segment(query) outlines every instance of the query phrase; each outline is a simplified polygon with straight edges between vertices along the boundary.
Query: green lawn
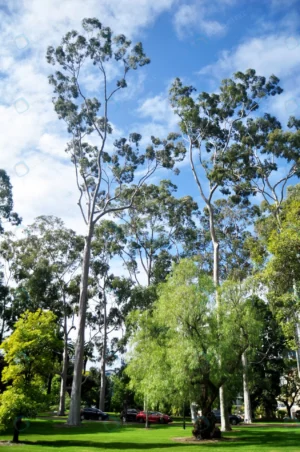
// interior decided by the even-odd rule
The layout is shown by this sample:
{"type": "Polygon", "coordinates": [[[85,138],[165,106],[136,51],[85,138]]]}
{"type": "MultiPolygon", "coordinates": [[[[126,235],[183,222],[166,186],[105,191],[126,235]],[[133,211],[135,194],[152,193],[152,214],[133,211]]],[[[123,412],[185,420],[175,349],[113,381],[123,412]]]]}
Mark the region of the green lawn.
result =
{"type": "MultiPolygon", "coordinates": [[[[118,423],[110,422],[84,422],[81,428],[69,428],[64,426],[64,420],[39,419],[32,422],[28,429],[20,435],[21,445],[0,445],[0,452],[6,450],[13,452],[45,452],[49,451],[62,452],[86,452],[106,450],[112,452],[124,451],[129,452],[135,452],[142,450],[157,452],[161,451],[170,452],[195,452],[199,450],[203,452],[213,451],[238,452],[300,452],[300,427],[281,426],[259,427],[237,427],[231,432],[224,436],[228,437],[237,438],[237,441],[206,444],[183,444],[172,441],[172,437],[191,437],[191,429],[189,425],[185,431],[177,424],[167,426],[153,425],[148,431],[139,425],[127,425],[122,427],[118,423]]],[[[0,435],[0,441],[11,440],[11,433],[0,435]]]]}

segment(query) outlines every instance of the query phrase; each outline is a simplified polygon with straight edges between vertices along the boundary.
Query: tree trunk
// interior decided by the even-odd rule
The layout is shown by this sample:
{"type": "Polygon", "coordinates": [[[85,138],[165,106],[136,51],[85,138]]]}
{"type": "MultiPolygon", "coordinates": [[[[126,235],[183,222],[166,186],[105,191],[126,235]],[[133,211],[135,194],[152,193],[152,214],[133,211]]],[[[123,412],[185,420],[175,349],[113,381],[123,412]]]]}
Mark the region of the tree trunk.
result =
{"type": "Polygon", "coordinates": [[[232,431],[229,420],[229,415],[226,402],[225,391],[224,385],[219,388],[220,407],[221,423],[221,431],[232,431]]]}
{"type": "Polygon", "coordinates": [[[75,348],[74,372],[73,377],[71,397],[70,410],[68,418],[68,425],[76,426],[80,426],[80,415],[81,393],[82,374],[84,355],[84,339],[86,315],[87,302],[88,279],[90,262],[91,242],[93,234],[93,224],[90,223],[88,229],[88,233],[85,239],[85,243],[83,255],[83,259],[81,281],[81,285],[79,305],[78,333],[75,348]]]}
{"type": "Polygon", "coordinates": [[[145,401],[146,409],[145,411],[146,413],[145,428],[149,428],[150,424],[149,423],[148,406],[148,398],[146,395],[145,401]]]}
{"type": "Polygon", "coordinates": [[[291,409],[292,405],[286,404],[287,412],[288,417],[291,418],[291,409]]]}
{"type": "Polygon", "coordinates": [[[106,383],[105,376],[106,364],[107,342],[107,316],[106,299],[105,288],[104,290],[104,309],[103,316],[104,314],[103,326],[104,336],[102,354],[101,362],[100,379],[101,379],[100,384],[100,393],[99,408],[103,411],[104,411],[105,405],[105,389],[106,383]]]}
{"type": "Polygon", "coordinates": [[[194,423],[196,421],[197,415],[197,405],[193,402],[190,404],[191,418],[192,423],[194,423]]]}
{"type": "Polygon", "coordinates": [[[249,388],[248,377],[248,365],[246,353],[245,351],[242,355],[243,376],[243,383],[244,403],[244,422],[248,424],[252,424],[252,415],[251,404],[249,388]]]}
{"type": "MultiPolygon", "coordinates": [[[[214,253],[213,277],[216,288],[216,302],[218,306],[219,304],[218,294],[217,290],[220,282],[219,279],[219,244],[216,238],[213,222],[213,213],[211,210],[210,217],[210,227],[214,253]]],[[[225,393],[224,385],[219,388],[220,409],[221,421],[221,431],[231,431],[229,419],[229,415],[226,404],[225,393]]],[[[222,357],[220,357],[220,366],[221,362],[222,357]]]]}
{"type": "Polygon", "coordinates": [[[50,395],[51,393],[52,385],[53,375],[51,374],[49,374],[47,384],[47,395],[50,395]]]}
{"type": "Polygon", "coordinates": [[[59,406],[58,415],[60,416],[64,416],[65,414],[65,402],[66,386],[67,380],[68,358],[68,347],[67,349],[68,344],[67,323],[67,318],[65,312],[64,315],[64,348],[63,355],[62,372],[61,376],[60,395],[59,406]]]}
{"type": "Polygon", "coordinates": [[[15,443],[19,443],[19,430],[15,427],[14,426],[13,437],[12,442],[15,443]]]}
{"type": "MultiPolygon", "coordinates": [[[[296,358],[297,364],[298,376],[300,379],[300,332],[299,321],[298,321],[295,326],[295,336],[297,348],[296,351],[296,358]]],[[[293,288],[294,294],[296,301],[298,298],[298,293],[296,283],[294,278],[293,280],[293,288]]],[[[299,320],[299,315],[298,318],[299,320]]]]}
{"type": "Polygon", "coordinates": [[[19,443],[19,435],[21,427],[22,419],[23,418],[18,418],[16,422],[14,424],[13,437],[12,442],[15,443],[19,443]]]}

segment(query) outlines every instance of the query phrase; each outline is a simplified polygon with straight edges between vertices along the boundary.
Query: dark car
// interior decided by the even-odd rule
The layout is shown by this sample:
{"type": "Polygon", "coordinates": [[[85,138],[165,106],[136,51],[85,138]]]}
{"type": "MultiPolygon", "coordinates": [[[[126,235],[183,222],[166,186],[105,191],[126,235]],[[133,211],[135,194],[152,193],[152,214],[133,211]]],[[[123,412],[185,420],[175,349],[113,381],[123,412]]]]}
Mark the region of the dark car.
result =
{"type": "Polygon", "coordinates": [[[120,418],[122,419],[126,418],[124,419],[128,422],[134,422],[136,421],[136,417],[140,410],[134,409],[126,409],[128,410],[123,410],[120,415],[120,418]]]}
{"type": "MultiPolygon", "coordinates": [[[[229,415],[229,420],[230,424],[235,425],[237,425],[243,421],[243,419],[239,416],[233,415],[229,415]]],[[[221,415],[219,410],[213,410],[213,414],[215,415],[216,419],[216,423],[221,423],[221,415]]]]}
{"type": "Polygon", "coordinates": [[[109,416],[107,413],[105,413],[99,409],[86,407],[87,408],[81,409],[80,416],[81,414],[81,420],[108,420],[109,416]]]}
{"type": "MultiPolygon", "coordinates": [[[[172,422],[172,418],[169,416],[160,412],[148,411],[148,419],[149,423],[158,423],[167,424],[171,422],[172,422]]],[[[145,423],[146,421],[146,412],[142,411],[137,414],[136,419],[137,421],[141,423],[145,423]]]]}

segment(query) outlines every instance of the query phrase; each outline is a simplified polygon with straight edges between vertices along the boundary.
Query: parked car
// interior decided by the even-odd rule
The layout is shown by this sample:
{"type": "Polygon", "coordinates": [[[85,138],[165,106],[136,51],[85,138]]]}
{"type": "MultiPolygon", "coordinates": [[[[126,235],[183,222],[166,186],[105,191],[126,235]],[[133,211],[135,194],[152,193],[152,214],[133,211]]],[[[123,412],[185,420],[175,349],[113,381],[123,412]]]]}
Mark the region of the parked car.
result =
{"type": "MultiPolygon", "coordinates": [[[[229,415],[229,420],[230,424],[235,425],[237,425],[243,421],[243,420],[240,416],[234,415],[229,415]]],[[[213,414],[215,415],[217,424],[218,423],[221,423],[221,414],[219,410],[213,410],[213,414]]]]}
{"type": "MultiPolygon", "coordinates": [[[[159,412],[153,411],[148,411],[148,418],[149,422],[154,423],[159,423],[166,424],[172,422],[172,418],[169,416],[165,414],[159,412]]],[[[146,412],[142,411],[136,415],[136,420],[141,423],[145,423],[146,421],[146,412]]]]}
{"type": "Polygon", "coordinates": [[[81,420],[108,420],[109,416],[107,413],[105,413],[99,409],[95,408],[86,407],[86,408],[81,409],[81,413],[80,411],[81,416],[81,420]]]}
{"type": "Polygon", "coordinates": [[[121,420],[122,419],[125,418],[127,422],[134,422],[136,421],[136,417],[140,410],[134,409],[126,409],[128,410],[123,410],[120,415],[121,420]]]}

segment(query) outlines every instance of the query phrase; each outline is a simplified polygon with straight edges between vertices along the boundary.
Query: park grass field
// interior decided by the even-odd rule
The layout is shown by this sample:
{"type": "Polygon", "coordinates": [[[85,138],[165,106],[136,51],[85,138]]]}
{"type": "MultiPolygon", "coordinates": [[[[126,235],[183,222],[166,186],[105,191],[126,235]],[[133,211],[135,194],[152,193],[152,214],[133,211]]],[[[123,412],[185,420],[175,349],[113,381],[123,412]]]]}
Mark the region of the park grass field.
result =
{"type": "Polygon", "coordinates": [[[8,444],[12,436],[11,431],[0,435],[0,451],[21,452],[45,452],[49,451],[62,452],[82,452],[103,451],[118,452],[122,451],[131,452],[136,452],[141,450],[157,452],[161,451],[170,452],[194,452],[198,451],[205,452],[217,451],[232,452],[300,452],[300,426],[287,425],[283,426],[270,425],[264,426],[255,425],[250,427],[244,426],[237,426],[232,432],[224,434],[224,441],[220,442],[189,444],[174,441],[173,438],[192,437],[190,424],[184,431],[181,425],[175,423],[171,425],[153,425],[146,431],[143,425],[129,424],[122,426],[118,421],[102,422],[84,421],[81,427],[77,428],[66,427],[64,419],[47,419],[32,420],[29,427],[20,435],[20,444],[8,444]]]}

